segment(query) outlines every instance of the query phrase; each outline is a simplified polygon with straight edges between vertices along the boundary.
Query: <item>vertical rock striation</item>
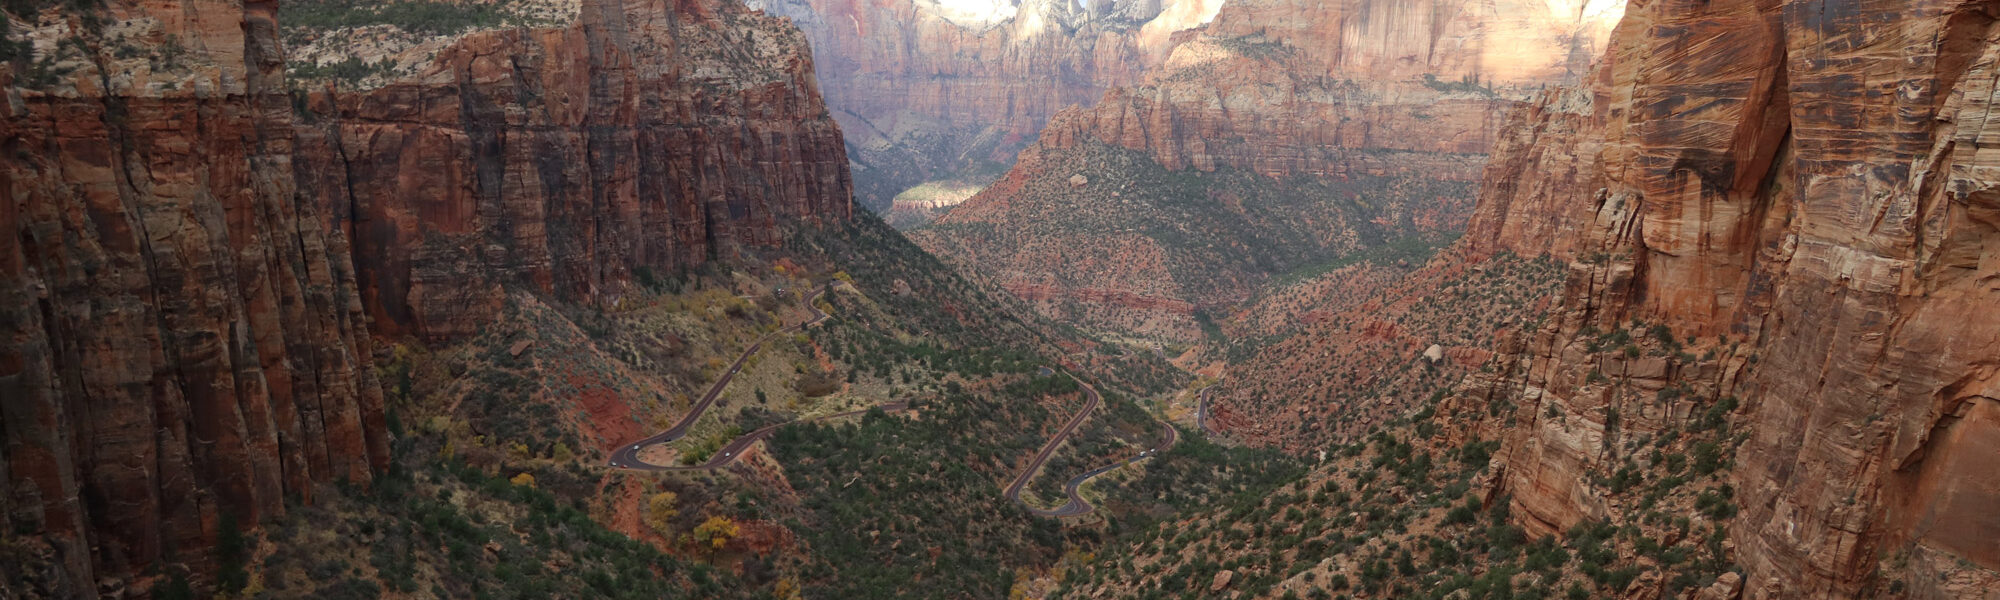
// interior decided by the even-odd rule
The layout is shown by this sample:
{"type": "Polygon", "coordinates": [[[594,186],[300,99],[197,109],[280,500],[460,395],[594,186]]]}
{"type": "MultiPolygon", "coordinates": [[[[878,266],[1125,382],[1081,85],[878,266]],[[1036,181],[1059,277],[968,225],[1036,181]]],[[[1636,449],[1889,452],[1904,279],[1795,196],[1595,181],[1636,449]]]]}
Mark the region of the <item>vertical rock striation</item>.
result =
{"type": "MultiPolygon", "coordinates": [[[[1245,0],[1225,5],[1211,24],[1181,36],[1186,40],[1139,84],[1113,89],[1091,109],[1074,109],[1057,118],[1040,146],[1066,147],[1091,138],[1146,152],[1168,169],[1235,167],[1271,176],[1322,175],[1386,169],[1431,170],[1422,157],[1416,165],[1389,165],[1353,156],[1359,152],[1411,152],[1431,154],[1482,154],[1488,151],[1514,102],[1540,86],[1574,80],[1595,56],[1615,15],[1585,4],[1489,0],[1482,2],[1382,2],[1361,0],[1327,3],[1286,0],[1245,0]]],[[[1447,167],[1443,176],[1469,180],[1478,177],[1474,170],[1447,167]]]]}
{"type": "Polygon", "coordinates": [[[50,10],[8,17],[31,55],[0,70],[6,119],[0,121],[0,232],[0,449],[0,515],[11,534],[3,595],[67,597],[128,588],[136,593],[187,563],[197,577],[213,565],[206,549],[230,519],[246,528],[283,513],[288,500],[311,501],[314,485],[339,480],[365,485],[390,460],[382,394],[373,366],[374,336],[453,339],[496,316],[502,287],[520,287],[569,303],[613,303],[642,271],[692,264],[746,245],[777,244],[790,224],[849,217],[850,183],[839,134],[814,89],[811,62],[798,31],[727,0],[587,3],[566,27],[477,32],[455,39],[413,75],[365,91],[322,86],[310,95],[287,93],[275,1],[176,0],[144,3],[114,1],[86,15],[50,10]]]}
{"type": "Polygon", "coordinates": [[[282,54],[274,35],[274,4],[197,1],[106,6],[102,32],[80,31],[90,19],[46,12],[28,37],[67,77],[10,69],[0,74],[8,115],[0,124],[0,186],[8,195],[0,214],[6,248],[0,262],[0,421],[4,421],[5,520],[12,533],[40,533],[51,567],[30,583],[56,595],[90,595],[167,558],[200,563],[226,515],[245,526],[283,513],[286,500],[310,500],[313,483],[341,480],[364,484],[389,460],[382,401],[344,239],[319,227],[321,206],[297,191],[291,176],[294,141],[289,103],[281,92],[282,54]],[[151,48],[152,56],[135,56],[106,47],[113,37],[151,48]]]}
{"type": "Polygon", "coordinates": [[[590,0],[569,28],[500,30],[467,35],[414,76],[368,91],[327,90],[314,93],[301,127],[300,185],[326,206],[334,227],[350,233],[367,310],[383,333],[411,333],[434,339],[461,338],[498,314],[501,285],[518,285],[563,301],[614,304],[640,269],[663,271],[734,252],[738,246],[779,243],[783,224],[850,217],[851,184],[838,130],[815,89],[811,58],[799,33],[778,18],[754,14],[731,2],[713,0],[677,6],[590,0]]]}
{"type": "Polygon", "coordinates": [[[1572,258],[1570,279],[1556,319],[1500,359],[1504,374],[1472,391],[1525,406],[1527,423],[1508,440],[1506,481],[1519,515],[1556,530],[1606,510],[1576,474],[1603,460],[1595,443],[1541,423],[1544,406],[1553,419],[1593,419],[1602,390],[1577,375],[1592,368],[1581,331],[1637,319],[1736,349],[1719,369],[1687,369],[1677,360],[1648,371],[1663,385],[1689,384],[1708,398],[1741,397],[1739,424],[1749,436],[1736,450],[1733,476],[1743,514],[1734,520],[1736,559],[1746,570],[1745,597],[1868,597],[1896,578],[1915,597],[1973,597],[2000,577],[2000,483],[1994,449],[2000,441],[2000,320],[1991,318],[2000,303],[2000,181],[1987,150],[2000,57],[1994,24],[2000,3],[1981,1],[1719,0],[1634,3],[1589,91],[1551,93],[1512,122],[1491,166],[1469,243],[1488,250],[1549,251],[1572,258]]]}

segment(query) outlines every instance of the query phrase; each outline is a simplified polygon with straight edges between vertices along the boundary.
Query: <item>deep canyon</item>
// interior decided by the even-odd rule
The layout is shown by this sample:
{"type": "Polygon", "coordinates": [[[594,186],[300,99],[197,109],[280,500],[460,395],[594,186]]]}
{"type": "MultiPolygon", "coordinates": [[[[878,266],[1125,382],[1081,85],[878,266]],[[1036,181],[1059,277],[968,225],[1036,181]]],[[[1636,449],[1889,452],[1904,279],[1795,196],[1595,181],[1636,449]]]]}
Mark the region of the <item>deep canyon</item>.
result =
{"type": "Polygon", "coordinates": [[[2000,2],[1989,0],[1020,0],[155,1],[10,1],[1,7],[0,233],[0,521],[0,598],[641,598],[1994,598],[2000,565],[2000,182],[1983,147],[2000,68],[2000,2]]]}

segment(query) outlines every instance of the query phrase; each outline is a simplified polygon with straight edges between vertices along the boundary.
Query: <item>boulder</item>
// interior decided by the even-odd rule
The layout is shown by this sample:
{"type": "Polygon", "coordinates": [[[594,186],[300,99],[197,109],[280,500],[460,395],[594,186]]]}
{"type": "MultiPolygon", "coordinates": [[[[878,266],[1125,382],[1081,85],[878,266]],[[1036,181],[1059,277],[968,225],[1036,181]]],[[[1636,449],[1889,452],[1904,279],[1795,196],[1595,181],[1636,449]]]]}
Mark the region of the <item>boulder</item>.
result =
{"type": "Polygon", "coordinates": [[[1441,345],[1436,344],[1432,344],[1423,353],[1423,358],[1433,364],[1441,363],[1445,357],[1444,350],[1441,345]]]}

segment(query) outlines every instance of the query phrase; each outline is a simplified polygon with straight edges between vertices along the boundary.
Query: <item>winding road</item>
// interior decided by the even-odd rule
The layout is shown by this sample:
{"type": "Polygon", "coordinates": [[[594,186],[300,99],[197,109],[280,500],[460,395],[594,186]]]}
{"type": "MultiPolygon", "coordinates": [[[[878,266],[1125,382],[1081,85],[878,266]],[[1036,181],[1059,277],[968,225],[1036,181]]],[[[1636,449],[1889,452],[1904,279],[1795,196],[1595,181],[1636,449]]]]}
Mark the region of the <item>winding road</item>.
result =
{"type": "Polygon", "coordinates": [[[1202,389],[1199,398],[1196,419],[1198,429],[1205,435],[1213,435],[1219,433],[1208,425],[1208,406],[1210,394],[1216,386],[1212,385],[1202,389]]]}
{"type": "Polygon", "coordinates": [[[873,409],[878,408],[890,413],[900,412],[909,409],[907,403],[895,402],[862,409],[832,414],[810,419],[788,421],[767,426],[741,436],[716,451],[706,462],[697,465],[679,466],[662,466],[641,462],[629,463],[623,468],[656,472],[686,472],[712,470],[724,467],[734,462],[749,446],[767,438],[782,427],[803,422],[819,422],[864,414],[873,409]]]}
{"type": "MultiPolygon", "coordinates": [[[[768,341],[823,322],[831,316],[820,310],[815,303],[829,291],[827,285],[822,287],[806,299],[806,306],[814,314],[811,319],[766,335],[750,346],[739,356],[680,421],[666,431],[614,449],[607,464],[615,468],[654,472],[685,472],[713,470],[732,464],[752,445],[767,438],[784,426],[802,422],[815,422],[859,415],[877,407],[890,413],[908,410],[908,404],[899,402],[813,418],[770,425],[742,435],[716,451],[707,461],[697,465],[656,465],[643,460],[638,456],[646,447],[679,441],[714,403],[748,359],[768,341]]],[[[1134,456],[1080,474],[1065,483],[1066,504],[1054,509],[1040,509],[1021,502],[1020,493],[1061,445],[1101,403],[1101,396],[1093,386],[1078,379],[1088,401],[1041,449],[1004,492],[1005,497],[1024,506],[1032,514],[1050,517],[1080,516],[1096,510],[1080,494],[1080,487],[1090,479],[1124,466],[1155,457],[1162,448],[1171,448],[1178,440],[1178,429],[1163,422],[1167,433],[1165,443],[1134,456]]],[[[1198,425],[1207,433],[1206,416],[1208,391],[1204,389],[1197,415],[1198,425]]]]}
{"type": "Polygon", "coordinates": [[[1004,493],[1006,498],[1020,504],[1032,514],[1049,517],[1081,516],[1096,510],[1080,494],[1080,487],[1090,479],[1121,467],[1154,457],[1163,448],[1170,448],[1178,441],[1178,430],[1171,425],[1163,423],[1167,432],[1165,443],[1142,452],[1138,455],[1090,470],[1065,482],[1064,491],[1067,499],[1065,504],[1054,509],[1041,509],[1028,504],[1020,499],[1020,493],[1058,448],[1100,403],[1101,399],[1095,388],[1079,379],[1079,383],[1088,395],[1086,405],[1059,431],[1050,439],[1004,493]]]}
{"type": "MultiPolygon", "coordinates": [[[[817,308],[816,301],[827,293],[828,286],[820,286],[819,290],[807,298],[805,305],[814,315],[811,319],[766,335],[750,346],[739,356],[683,418],[671,428],[658,434],[618,448],[612,452],[608,464],[612,467],[638,470],[661,471],[704,470],[723,466],[734,460],[743,448],[768,435],[779,425],[763,428],[739,438],[720,450],[704,465],[688,467],[656,465],[641,460],[638,455],[645,447],[677,441],[685,437],[687,430],[697,422],[725,389],[749,358],[760,350],[762,345],[771,340],[823,322],[830,316],[817,308]]],[[[821,418],[844,416],[866,411],[855,411],[821,418]]]]}

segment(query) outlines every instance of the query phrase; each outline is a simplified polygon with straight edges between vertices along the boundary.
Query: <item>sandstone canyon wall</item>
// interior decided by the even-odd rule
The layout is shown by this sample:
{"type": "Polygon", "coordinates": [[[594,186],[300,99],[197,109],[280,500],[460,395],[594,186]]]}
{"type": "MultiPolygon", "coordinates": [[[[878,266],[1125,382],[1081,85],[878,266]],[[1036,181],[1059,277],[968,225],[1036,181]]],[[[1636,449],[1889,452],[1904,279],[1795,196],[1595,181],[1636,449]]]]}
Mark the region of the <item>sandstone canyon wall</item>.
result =
{"type": "Polygon", "coordinates": [[[298,190],[291,177],[294,141],[290,105],[282,92],[283,54],[275,36],[275,3],[198,2],[107,6],[104,34],[165,48],[169,35],[186,49],[186,57],[120,56],[110,50],[63,41],[93,38],[78,15],[46,13],[28,38],[68,76],[11,68],[0,74],[10,112],[0,125],[7,149],[0,177],[8,196],[0,215],[8,246],[0,255],[0,332],[0,409],[5,425],[5,514],[11,531],[47,542],[21,563],[46,565],[31,584],[59,597],[88,596],[170,556],[199,564],[225,513],[246,525],[282,513],[287,499],[311,499],[313,483],[341,479],[363,484],[389,459],[381,395],[345,240],[321,227],[322,208],[298,190]]]}
{"type": "Polygon", "coordinates": [[[790,223],[848,217],[849,181],[838,130],[814,92],[810,60],[796,29],[725,0],[585,3],[569,26],[471,32],[451,41],[409,76],[369,89],[317,84],[312,94],[288,93],[276,2],[112,2],[84,13],[54,8],[10,15],[0,166],[0,230],[7,233],[0,268],[0,431],[8,571],[0,595],[65,597],[144,589],[187,564],[197,578],[213,564],[206,549],[230,520],[246,528],[284,513],[287,500],[311,501],[313,486],[338,480],[364,485],[390,460],[373,336],[451,339],[494,316],[502,287],[520,287],[571,303],[611,303],[639,270],[684,266],[744,244],[775,244],[790,223]]]}
{"type": "Polygon", "coordinates": [[[1588,66],[1617,12],[1595,4],[1533,1],[1429,2],[1247,0],[1225,4],[1209,25],[1181,34],[1166,59],[1134,85],[1111,89],[1091,108],[1071,108],[1057,115],[1011,172],[914,238],[931,250],[982,272],[1052,315],[1090,326],[1189,340],[1198,335],[1193,310],[1238,303],[1273,275],[1408,236],[1447,236],[1463,227],[1471,206],[1470,187],[1516,101],[1549,84],[1574,80],[1588,66]],[[1134,154],[1171,177],[1248,176],[1236,183],[1189,185],[1144,197],[1102,168],[1104,152],[1134,154]],[[1285,245],[1283,254],[1241,261],[1242,254],[1285,245]],[[1030,249],[1063,248],[1060,258],[1030,249]],[[1080,232],[1066,221],[1097,224],[1080,232]]]}
{"type": "MultiPolygon", "coordinates": [[[[1064,147],[1092,138],[1147,153],[1170,169],[1192,168],[1207,171],[1226,165],[1271,176],[1335,174],[1360,170],[1404,169],[1428,172],[1428,165],[1354,158],[1356,151],[1437,154],[1485,154],[1509,112],[1529,91],[1578,78],[1598,53],[1618,13],[1590,3],[1499,0],[1480,2],[1386,2],[1359,0],[1332,3],[1252,0],[1228,3],[1211,24],[1187,35],[1194,42],[1180,45],[1141,84],[1112,90],[1091,109],[1071,111],[1052,124],[1043,146],[1064,147]]],[[[1439,171],[1438,176],[1472,181],[1478,174],[1460,166],[1439,171]]]]}
{"type": "Polygon", "coordinates": [[[758,15],[730,2],[689,2],[677,7],[594,0],[583,3],[576,23],[566,28],[501,30],[468,35],[440,53],[421,72],[373,89],[352,92],[333,85],[315,92],[301,115],[299,182],[352,241],[365,306],[381,331],[447,339],[465,336],[498,314],[501,285],[519,285],[564,301],[612,305],[641,269],[662,272],[731,252],[737,246],[779,243],[780,225],[850,216],[851,184],[838,130],[815,89],[811,59],[802,37],[780,18],[758,15]]]}
{"type": "MultiPolygon", "coordinates": [[[[1121,0],[1087,3],[1047,0],[1004,2],[985,0],[760,0],[751,4],[792,19],[806,33],[817,57],[817,72],[829,105],[846,133],[856,170],[858,200],[878,212],[888,211],[897,195],[930,180],[956,180],[980,186],[1006,168],[1023,146],[1033,140],[1050,117],[1067,106],[1092,103],[1109,87],[1130,83],[1165,54],[1174,33],[1207,22],[1223,0],[1121,0]]],[[[905,199],[902,213],[930,213],[928,202],[950,205],[963,196],[941,199],[905,199]]]]}
{"type": "Polygon", "coordinates": [[[1932,0],[1710,1],[1633,2],[1599,74],[1586,90],[1549,93],[1513,120],[1489,170],[1468,245],[1487,251],[1549,252],[1570,259],[1568,284],[1551,318],[1540,330],[1503,340],[1495,374],[1477,376],[1453,402],[1463,414],[1515,405],[1518,424],[1488,431],[1504,440],[1502,485],[1530,530],[1548,533],[1623,509],[1588,482],[1620,461],[1613,440],[1680,432],[1700,410],[1734,410],[1732,486],[1742,509],[1730,529],[1746,598],[1987,597],[2000,577],[2000,453],[2000,396],[1994,366],[2000,358],[2000,220],[1988,141],[2000,68],[2000,3],[1932,0]],[[1627,329],[1629,322],[1670,330],[1679,354],[1600,351],[1601,333],[1627,329]]]}

